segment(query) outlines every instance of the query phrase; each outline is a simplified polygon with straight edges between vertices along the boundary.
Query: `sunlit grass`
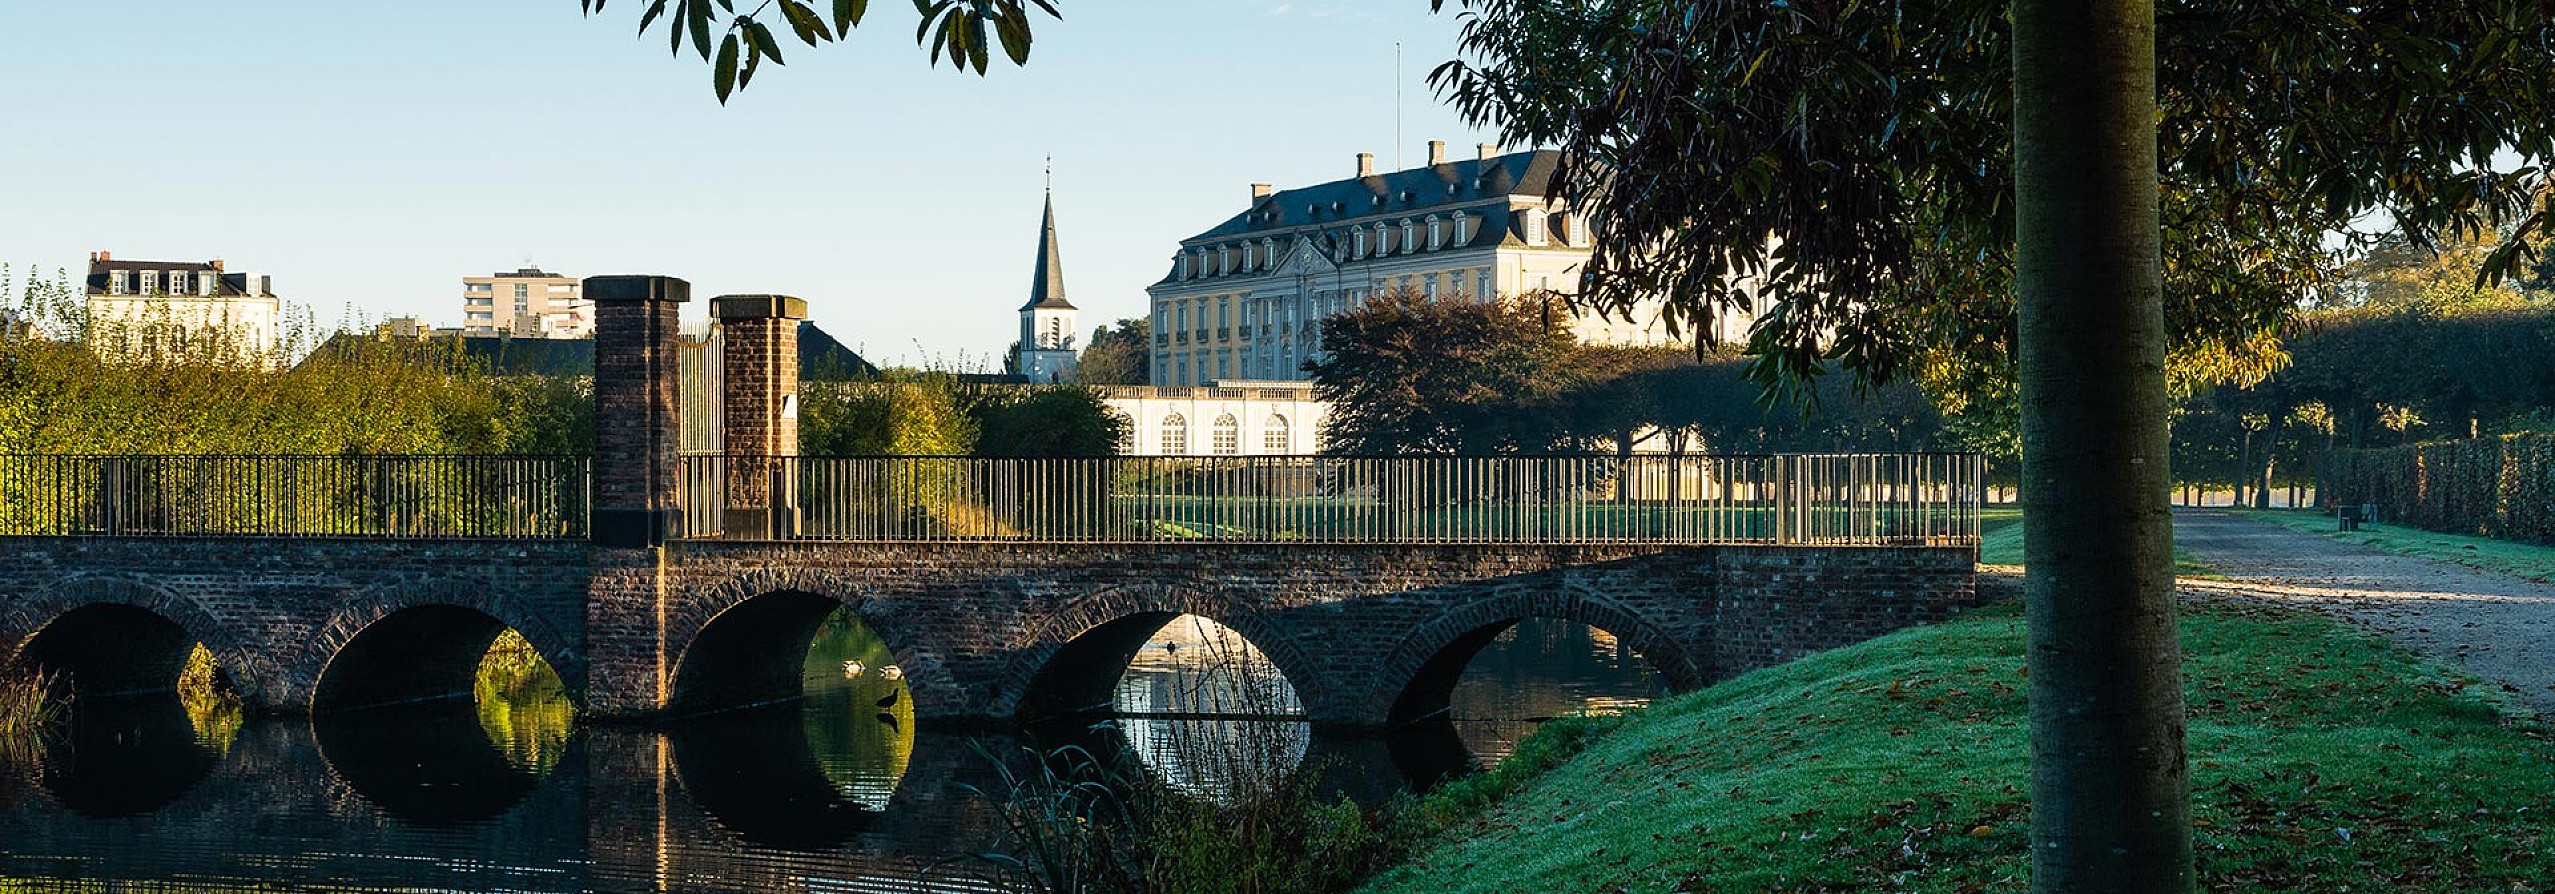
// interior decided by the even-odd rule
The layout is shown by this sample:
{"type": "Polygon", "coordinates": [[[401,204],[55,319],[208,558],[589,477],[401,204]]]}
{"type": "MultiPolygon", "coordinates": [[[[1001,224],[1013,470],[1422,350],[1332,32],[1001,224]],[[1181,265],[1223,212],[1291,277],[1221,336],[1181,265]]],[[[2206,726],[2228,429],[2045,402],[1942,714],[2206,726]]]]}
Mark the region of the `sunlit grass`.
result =
{"type": "Polygon", "coordinates": [[[2555,582],[2555,546],[2527,544],[2484,537],[2442,533],[2393,524],[2364,525],[2358,532],[2339,532],[2337,518],[2328,511],[2309,509],[2294,510],[2238,510],[2239,515],[2304,532],[2313,533],[2398,554],[2437,559],[2486,570],[2522,576],[2543,582],[2555,582]]]}
{"type": "MultiPolygon", "coordinates": [[[[2019,566],[2025,564],[2025,544],[2022,511],[2018,508],[1988,508],[1981,511],[1982,536],[1979,563],[1986,565],[2004,565],[2019,566]]],[[[2174,553],[2175,574],[2182,577],[2215,578],[2220,576],[2217,571],[2177,548],[2174,553]]]]}
{"type": "MultiPolygon", "coordinates": [[[[2026,724],[2021,617],[2014,607],[1997,607],[1752,674],[1639,711],[1568,760],[1441,836],[1369,887],[1374,892],[1639,891],[2027,891],[2026,724]]],[[[2544,768],[2555,763],[2549,728],[2517,716],[2474,683],[2384,642],[2312,615],[2240,603],[2187,604],[2182,623],[2200,878],[2209,890],[2542,891],[2555,874],[2555,823],[2546,822],[2544,768]]]]}

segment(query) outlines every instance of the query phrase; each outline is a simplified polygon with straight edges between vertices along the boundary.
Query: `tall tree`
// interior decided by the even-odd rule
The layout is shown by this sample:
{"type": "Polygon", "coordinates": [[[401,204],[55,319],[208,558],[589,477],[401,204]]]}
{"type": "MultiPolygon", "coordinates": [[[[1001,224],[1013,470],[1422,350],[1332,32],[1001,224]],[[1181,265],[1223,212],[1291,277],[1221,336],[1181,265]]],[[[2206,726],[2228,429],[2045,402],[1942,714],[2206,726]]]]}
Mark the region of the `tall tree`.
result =
{"type": "Polygon", "coordinates": [[[1128,318],[1119,320],[1114,326],[1105,324],[1097,328],[1077,359],[1076,375],[1079,382],[1088,385],[1144,385],[1150,383],[1152,345],[1149,318],[1128,318]]]}
{"type": "Polygon", "coordinates": [[[1361,306],[1322,320],[1323,357],[1308,366],[1318,395],[1333,406],[1321,434],[1324,452],[1355,454],[1449,453],[1473,454],[1546,452],[1565,445],[1568,437],[1558,396],[1577,380],[1568,362],[1575,339],[1566,327],[1549,325],[1534,300],[1516,299],[1476,302],[1459,297],[1435,301],[1408,287],[1385,291],[1361,306]]]}
{"type": "Polygon", "coordinates": [[[2213,378],[2259,378],[2273,331],[2337,266],[2327,240],[2382,212],[2417,244],[2498,224],[2516,234],[2485,263],[2488,277],[2513,270],[2547,213],[2534,202],[2555,147],[2555,29],[2546,28],[2542,0],[2413,0],[2375,5],[2289,0],[2234,4],[2139,0],[1939,0],[1912,2],[1693,0],[1459,0],[1469,11],[1462,61],[1432,75],[1474,120],[1499,124],[1511,142],[1558,142],[1570,151],[1555,192],[1593,217],[1601,238],[1579,293],[1618,310],[1657,295],[1691,329],[1757,294],[1775,306],[1751,338],[1761,382],[1784,388],[1834,364],[1872,381],[1913,372],[1952,381],[2018,379],[2028,533],[2035,887],[2048,891],[2188,891],[2192,875],[2164,468],[2168,355],[2213,378]]]}

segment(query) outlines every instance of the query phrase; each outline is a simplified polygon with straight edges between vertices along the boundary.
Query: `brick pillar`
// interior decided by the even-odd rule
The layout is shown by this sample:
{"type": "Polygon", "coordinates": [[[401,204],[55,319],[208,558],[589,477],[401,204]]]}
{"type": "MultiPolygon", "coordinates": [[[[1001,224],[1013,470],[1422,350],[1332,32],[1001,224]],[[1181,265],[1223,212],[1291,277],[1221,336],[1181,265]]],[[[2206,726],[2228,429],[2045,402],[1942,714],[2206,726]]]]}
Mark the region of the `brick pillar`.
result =
{"type": "Polygon", "coordinates": [[[594,304],[596,337],[594,390],[596,411],[591,537],[598,545],[610,547],[654,547],[680,533],[677,377],[678,306],[689,300],[689,283],[672,277],[635,275],[591,277],[584,280],[584,296],[594,304]]]}
{"type": "Polygon", "coordinates": [[[712,299],[713,314],[723,327],[723,441],[728,460],[723,538],[738,540],[786,539],[798,531],[798,507],[788,479],[795,470],[779,458],[798,456],[798,328],[807,315],[804,300],[780,295],[728,295],[712,299]]]}

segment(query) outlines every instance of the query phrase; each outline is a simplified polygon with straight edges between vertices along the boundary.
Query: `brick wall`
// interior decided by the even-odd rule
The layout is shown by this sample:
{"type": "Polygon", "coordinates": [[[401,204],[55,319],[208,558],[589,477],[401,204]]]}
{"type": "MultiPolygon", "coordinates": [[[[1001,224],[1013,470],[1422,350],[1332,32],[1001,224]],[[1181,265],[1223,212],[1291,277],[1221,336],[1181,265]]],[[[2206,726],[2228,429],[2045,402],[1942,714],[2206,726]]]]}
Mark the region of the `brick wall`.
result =
{"type": "Polygon", "coordinates": [[[794,678],[801,657],[784,645],[837,604],[853,607],[898,653],[922,717],[946,721],[1008,721],[1037,688],[1115,680],[1120,666],[1080,666],[1066,645],[1117,619],[1199,613],[1241,631],[1285,671],[1317,721],[1344,726],[1382,726],[1420,707],[1448,664],[1458,671],[1482,632],[1528,616],[1574,619],[1608,631],[1645,656],[1676,688],[1688,688],[1904,627],[1942,619],[1976,602],[1969,549],[1427,545],[679,542],[657,549],[494,541],[3,538],[0,557],[0,650],[9,650],[61,613],[84,604],[134,605],[171,620],[210,647],[260,708],[305,710],[330,659],[368,625],[404,608],[434,604],[470,607],[525,633],[599,716],[643,717],[675,708],[685,675],[794,678]],[[686,663],[686,650],[712,625],[751,617],[774,648],[736,647],[686,663]],[[775,594],[794,594],[790,611],[727,612],[775,594]]]}

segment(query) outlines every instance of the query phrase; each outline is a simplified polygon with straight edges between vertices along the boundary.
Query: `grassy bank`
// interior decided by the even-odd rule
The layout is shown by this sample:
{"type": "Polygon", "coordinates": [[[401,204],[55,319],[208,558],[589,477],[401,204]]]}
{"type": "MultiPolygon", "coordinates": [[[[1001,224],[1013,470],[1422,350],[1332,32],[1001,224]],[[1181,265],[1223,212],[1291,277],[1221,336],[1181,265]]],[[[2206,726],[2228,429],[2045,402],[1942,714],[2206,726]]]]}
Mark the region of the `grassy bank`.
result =
{"type": "MultiPolygon", "coordinates": [[[[1483,812],[1455,825],[1367,887],[1371,892],[1537,891],[2026,891],[2026,750],[2020,613],[2001,607],[1788,664],[1654,705],[1483,812]]],[[[2545,725],[2513,717],[2461,679],[2382,642],[2310,615],[2243,604],[2188,604],[2183,626],[2192,711],[2190,745],[2202,879],[2213,890],[2546,891],[2555,874],[2555,824],[2544,815],[2555,746],[2545,725]]]]}
{"type": "MultiPolygon", "coordinates": [[[[2017,508],[1988,508],[1981,511],[1981,542],[1979,563],[1986,565],[2024,565],[2025,546],[2021,510],[2017,508]]],[[[2174,555],[2177,576],[2212,578],[2220,576],[2212,569],[2177,548],[2174,555]]]]}
{"type": "Polygon", "coordinates": [[[2340,532],[2334,515],[2323,510],[2304,509],[2300,510],[2237,510],[2238,515],[2399,554],[2437,559],[2486,570],[2512,574],[2545,582],[2555,582],[2555,547],[2511,542],[2483,537],[2441,533],[2397,525],[2369,525],[2356,532],[2340,532]]]}

